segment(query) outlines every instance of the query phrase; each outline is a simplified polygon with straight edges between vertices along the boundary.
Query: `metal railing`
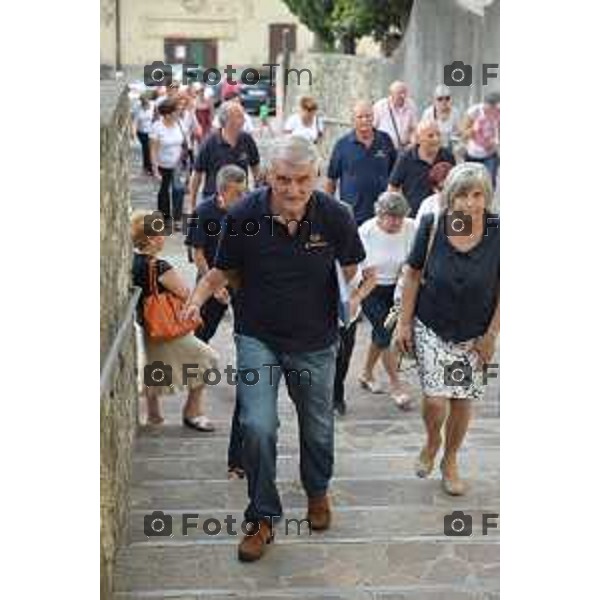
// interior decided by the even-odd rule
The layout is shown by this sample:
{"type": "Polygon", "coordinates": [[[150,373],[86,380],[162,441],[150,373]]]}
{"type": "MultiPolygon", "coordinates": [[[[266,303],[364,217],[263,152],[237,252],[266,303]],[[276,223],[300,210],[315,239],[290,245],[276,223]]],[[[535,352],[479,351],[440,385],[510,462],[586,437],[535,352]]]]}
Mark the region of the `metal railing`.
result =
{"type": "Polygon", "coordinates": [[[111,346],[101,367],[100,388],[100,397],[108,389],[116,363],[117,363],[122,347],[128,331],[133,321],[136,309],[142,290],[138,287],[132,288],[132,294],[122,317],[120,321],[119,328],[111,346]]]}

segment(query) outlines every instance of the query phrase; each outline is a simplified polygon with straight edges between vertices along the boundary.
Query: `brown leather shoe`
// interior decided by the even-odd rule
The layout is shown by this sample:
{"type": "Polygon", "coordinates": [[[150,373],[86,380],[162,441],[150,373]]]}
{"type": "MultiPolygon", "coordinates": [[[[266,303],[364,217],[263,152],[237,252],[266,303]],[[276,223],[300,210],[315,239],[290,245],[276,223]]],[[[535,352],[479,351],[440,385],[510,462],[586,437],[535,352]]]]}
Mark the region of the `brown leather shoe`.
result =
{"type": "Polygon", "coordinates": [[[249,533],[244,536],[238,547],[238,557],[240,561],[247,562],[255,561],[261,558],[264,553],[266,545],[272,542],[274,536],[269,521],[261,519],[258,523],[247,526],[249,533]]]}
{"type": "Polygon", "coordinates": [[[323,495],[323,496],[308,498],[308,507],[307,518],[311,524],[311,530],[318,531],[322,531],[328,529],[331,523],[331,510],[329,498],[327,494],[323,495]]]}

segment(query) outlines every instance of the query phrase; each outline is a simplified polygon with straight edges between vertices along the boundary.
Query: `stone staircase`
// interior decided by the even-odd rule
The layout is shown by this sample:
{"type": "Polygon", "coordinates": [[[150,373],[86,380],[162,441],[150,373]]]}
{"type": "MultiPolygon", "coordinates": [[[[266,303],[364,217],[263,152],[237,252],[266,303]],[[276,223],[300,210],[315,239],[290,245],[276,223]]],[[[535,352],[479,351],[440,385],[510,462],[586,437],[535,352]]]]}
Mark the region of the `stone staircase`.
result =
{"type": "MultiPolygon", "coordinates": [[[[160,431],[140,428],[135,447],[128,542],[119,553],[116,569],[116,598],[145,600],[169,598],[177,600],[239,598],[340,600],[345,599],[412,600],[499,599],[499,528],[482,535],[482,514],[499,512],[499,392],[496,378],[490,382],[485,399],[475,407],[475,415],[460,458],[461,472],[471,480],[471,490],[465,497],[451,499],[441,491],[438,470],[429,480],[420,480],[413,475],[413,464],[423,440],[423,428],[418,408],[408,413],[399,412],[387,395],[372,395],[358,388],[357,377],[370,337],[370,327],[360,322],[356,346],[347,382],[348,414],[336,421],[335,476],[331,487],[334,509],[333,527],[327,532],[309,534],[304,525],[300,534],[292,523],[286,536],[285,519],[303,519],[306,502],[299,480],[297,427],[293,405],[281,388],[278,470],[278,482],[285,514],[263,559],[249,565],[237,561],[237,548],[246,500],[246,480],[227,481],[226,460],[229,422],[233,409],[234,389],[224,381],[208,389],[209,411],[219,429],[213,434],[199,434],[180,426],[181,396],[165,399],[166,424],[160,431]],[[469,537],[444,536],[444,516],[457,510],[472,516],[473,534],[469,537]],[[144,533],[144,516],[158,510],[172,517],[172,537],[148,537],[144,533]],[[206,535],[201,526],[206,519],[219,519],[222,529],[218,535],[206,535]],[[182,514],[195,513],[198,526],[182,536],[182,514]],[[232,526],[238,536],[227,535],[225,517],[236,519],[232,526]]],[[[235,363],[231,333],[231,322],[228,317],[213,340],[223,365],[235,363]]],[[[180,236],[168,239],[167,258],[192,274],[183,255],[180,236]]],[[[415,365],[409,364],[402,373],[416,387],[415,365]]]]}

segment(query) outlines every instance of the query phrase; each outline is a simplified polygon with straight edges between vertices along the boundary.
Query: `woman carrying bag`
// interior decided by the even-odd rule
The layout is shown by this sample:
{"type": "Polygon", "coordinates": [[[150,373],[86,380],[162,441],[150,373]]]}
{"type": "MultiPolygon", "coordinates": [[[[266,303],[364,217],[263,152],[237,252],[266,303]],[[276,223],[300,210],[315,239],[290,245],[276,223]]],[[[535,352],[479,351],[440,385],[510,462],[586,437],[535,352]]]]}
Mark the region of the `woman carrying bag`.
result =
{"type": "Polygon", "coordinates": [[[201,323],[197,320],[181,321],[180,313],[191,292],[180,273],[166,261],[157,257],[164,246],[165,236],[148,236],[145,232],[146,218],[154,213],[147,211],[135,211],[131,218],[131,236],[135,250],[132,272],[134,284],[143,290],[138,309],[138,320],[143,330],[145,355],[144,378],[148,425],[160,425],[163,421],[159,400],[161,394],[170,394],[187,387],[188,395],[183,411],[183,425],[202,432],[212,432],[215,428],[204,413],[203,398],[204,372],[216,368],[218,357],[215,351],[195,337],[193,332],[201,323]]]}
{"type": "Polygon", "coordinates": [[[500,250],[499,219],[489,212],[493,197],[491,177],[483,165],[476,163],[462,163],[451,170],[442,189],[440,215],[431,214],[423,216],[405,270],[401,317],[396,330],[396,340],[401,350],[407,352],[414,348],[423,395],[423,416],[427,437],[416,464],[416,472],[419,477],[426,477],[432,472],[437,454],[442,444],[441,430],[445,423],[445,442],[444,455],[440,465],[443,489],[450,495],[463,495],[467,485],[458,475],[457,455],[467,431],[471,413],[471,401],[483,397],[486,366],[492,359],[499,330],[500,250]]]}

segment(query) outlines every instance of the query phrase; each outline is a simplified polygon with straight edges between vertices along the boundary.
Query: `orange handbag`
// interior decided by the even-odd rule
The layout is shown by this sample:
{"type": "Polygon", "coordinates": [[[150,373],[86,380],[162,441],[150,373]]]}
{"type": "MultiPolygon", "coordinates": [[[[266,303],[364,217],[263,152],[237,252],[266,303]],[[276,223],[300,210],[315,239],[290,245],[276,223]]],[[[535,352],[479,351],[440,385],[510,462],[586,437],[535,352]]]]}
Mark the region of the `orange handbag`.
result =
{"type": "Polygon", "coordinates": [[[143,319],[145,332],[150,340],[156,342],[172,340],[187,334],[193,331],[202,324],[202,319],[198,317],[185,320],[181,319],[180,315],[185,304],[183,300],[168,290],[159,291],[158,286],[157,264],[155,260],[149,260],[149,281],[150,295],[144,299],[143,310],[143,319]]]}

